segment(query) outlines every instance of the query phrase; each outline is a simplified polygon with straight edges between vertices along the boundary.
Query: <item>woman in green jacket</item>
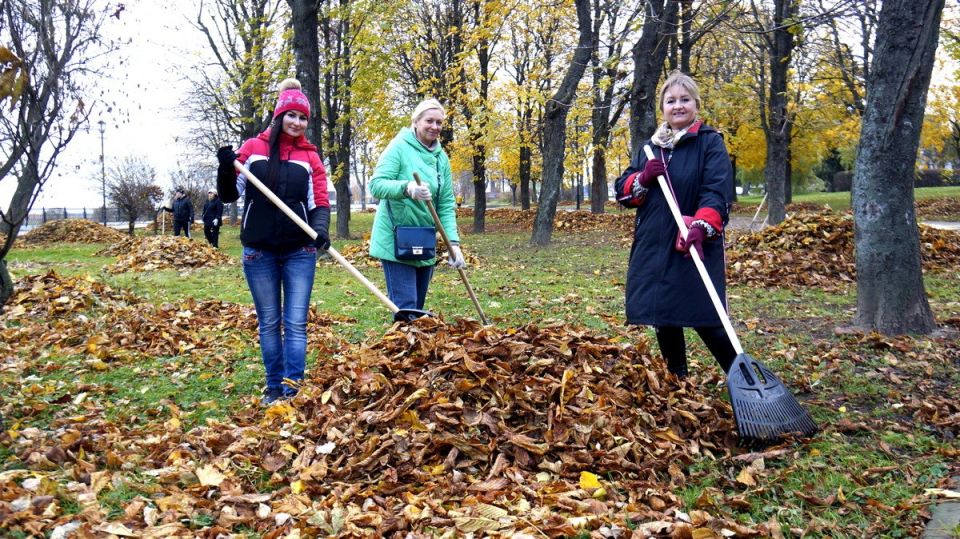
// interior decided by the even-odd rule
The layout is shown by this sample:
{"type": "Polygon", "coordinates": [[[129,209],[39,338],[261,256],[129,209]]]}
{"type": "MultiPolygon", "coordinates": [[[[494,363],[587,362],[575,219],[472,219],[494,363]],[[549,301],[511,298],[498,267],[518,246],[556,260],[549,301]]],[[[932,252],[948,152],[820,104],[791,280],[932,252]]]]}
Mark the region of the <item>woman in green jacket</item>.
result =
{"type": "Polygon", "coordinates": [[[435,99],[426,99],[413,110],[411,127],[401,129],[381,155],[369,185],[370,194],[379,200],[371,238],[370,255],[382,261],[388,295],[399,309],[423,309],[427,292],[436,262],[435,257],[428,260],[398,260],[395,256],[394,226],[434,226],[434,222],[425,202],[432,200],[451,245],[449,264],[455,268],[465,268],[465,262],[459,243],[455,211],[455,200],[449,159],[438,140],[445,116],[444,107],[435,99]],[[417,184],[413,176],[414,171],[418,174],[422,184],[417,184]]]}

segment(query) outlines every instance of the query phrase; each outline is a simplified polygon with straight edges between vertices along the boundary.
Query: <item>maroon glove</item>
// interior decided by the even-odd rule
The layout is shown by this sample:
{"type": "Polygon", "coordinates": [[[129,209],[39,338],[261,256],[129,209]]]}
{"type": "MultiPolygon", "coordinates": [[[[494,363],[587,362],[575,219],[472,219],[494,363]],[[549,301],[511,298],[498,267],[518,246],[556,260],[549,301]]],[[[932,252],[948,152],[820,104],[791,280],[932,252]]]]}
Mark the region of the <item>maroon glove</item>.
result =
{"type": "Polygon", "coordinates": [[[691,248],[695,248],[697,251],[701,259],[703,258],[703,250],[702,246],[707,234],[705,227],[698,225],[693,225],[688,230],[687,238],[683,241],[682,250],[687,253],[687,257],[691,256],[689,252],[691,248]]]}
{"type": "Polygon", "coordinates": [[[645,187],[649,188],[657,182],[657,177],[662,176],[666,177],[666,170],[663,161],[657,159],[647,160],[644,168],[639,177],[639,183],[645,187]]]}

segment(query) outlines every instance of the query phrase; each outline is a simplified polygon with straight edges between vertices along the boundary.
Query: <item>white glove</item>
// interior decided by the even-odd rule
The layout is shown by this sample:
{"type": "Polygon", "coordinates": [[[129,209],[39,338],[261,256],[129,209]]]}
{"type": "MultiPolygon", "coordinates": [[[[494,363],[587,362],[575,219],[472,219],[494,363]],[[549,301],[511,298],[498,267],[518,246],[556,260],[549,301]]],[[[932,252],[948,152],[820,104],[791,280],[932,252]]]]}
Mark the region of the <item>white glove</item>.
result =
{"type": "Polygon", "coordinates": [[[219,220],[214,218],[212,222],[213,226],[218,226],[219,222],[219,220]]]}
{"type": "Polygon", "coordinates": [[[448,264],[455,269],[462,269],[466,267],[466,263],[462,252],[459,245],[451,244],[449,245],[450,251],[450,256],[448,259],[448,264]]]}
{"type": "Polygon", "coordinates": [[[428,201],[432,199],[429,187],[424,184],[418,185],[416,181],[411,181],[407,184],[406,191],[408,197],[415,200],[419,200],[428,201]]]}

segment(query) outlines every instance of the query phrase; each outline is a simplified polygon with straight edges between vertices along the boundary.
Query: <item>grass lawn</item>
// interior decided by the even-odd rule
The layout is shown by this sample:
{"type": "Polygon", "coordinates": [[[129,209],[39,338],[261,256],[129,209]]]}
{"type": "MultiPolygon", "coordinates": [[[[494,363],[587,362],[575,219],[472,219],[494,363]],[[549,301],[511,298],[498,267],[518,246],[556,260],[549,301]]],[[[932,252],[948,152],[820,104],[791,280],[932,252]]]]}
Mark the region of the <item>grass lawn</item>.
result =
{"type": "MultiPolygon", "coordinates": [[[[829,206],[832,210],[840,212],[851,208],[851,192],[818,192],[816,193],[796,193],[793,197],[793,203],[804,203],[815,204],[819,206],[829,206]]],[[[947,198],[960,199],[960,187],[956,186],[948,187],[934,187],[918,188],[913,191],[916,201],[947,198]]],[[[744,206],[755,206],[761,202],[763,195],[738,196],[738,203],[744,206]]],[[[938,218],[933,220],[960,220],[960,215],[951,215],[946,218],[938,218]]],[[[921,221],[924,220],[921,215],[921,221]]]]}
{"type": "MultiPolygon", "coordinates": [[[[833,329],[849,323],[857,305],[854,288],[836,294],[814,289],[762,289],[736,285],[729,290],[730,312],[746,350],[766,363],[797,391],[823,429],[809,444],[789,444],[748,482],[741,475],[744,465],[729,459],[698,458],[687,466],[688,480],[680,493],[686,512],[712,508],[712,500],[737,500],[721,509],[744,524],[776,522],[788,537],[802,530],[806,537],[905,537],[915,535],[931,498],[923,492],[959,472],[957,431],[939,427],[923,404],[960,388],[958,347],[943,348],[943,341],[928,337],[904,338],[837,334],[833,329]]],[[[203,356],[189,353],[110,363],[107,369],[90,368],[90,354],[64,354],[53,348],[29,358],[10,351],[0,375],[0,426],[8,433],[62,428],[71,413],[82,411],[85,399],[101,398],[112,421],[134,425],[171,420],[162,409],[173,404],[185,429],[216,419],[225,420],[253,401],[263,377],[255,333],[224,332],[203,336],[217,345],[203,356]]],[[[471,218],[459,220],[464,250],[481,261],[466,272],[488,318],[498,327],[518,327],[528,323],[560,321],[624,340],[639,338],[637,331],[623,326],[623,294],[629,242],[605,232],[555,233],[550,248],[530,248],[528,230],[470,234],[471,218]]],[[[209,300],[251,304],[239,264],[184,272],[169,270],[108,274],[102,269],[115,258],[94,256],[101,246],[67,245],[13,250],[8,259],[14,279],[54,270],[65,276],[85,276],[131,292],[153,305],[209,300]]],[[[332,331],[350,344],[379,339],[392,324],[390,311],[333,261],[318,266],[312,300],[317,310],[338,320],[332,331]]],[[[434,277],[426,306],[446,319],[476,316],[456,272],[442,265],[434,277]]],[[[960,320],[960,277],[955,272],[926,275],[925,286],[938,321],[960,320]]],[[[724,394],[722,374],[693,332],[688,334],[692,372],[701,392],[714,396],[724,394]]],[[[105,490],[100,504],[119,516],[126,502],[151,491],[150,481],[105,490]]],[[[350,220],[354,239],[333,241],[339,251],[357,243],[371,228],[372,214],[354,214],[350,220]]],[[[795,196],[795,201],[829,204],[837,211],[849,207],[848,192],[795,196]]],[[[237,227],[224,227],[219,244],[235,260],[241,254],[237,227]]],[[[0,445],[0,474],[27,464],[9,447],[0,445]]],[[[379,266],[362,264],[358,268],[383,291],[384,280],[379,266]]],[[[960,188],[917,189],[917,196],[960,196],[960,188]]],[[[759,202],[760,197],[741,197],[741,203],[759,202]]],[[[197,527],[210,525],[202,514],[197,527]]],[[[307,368],[318,352],[313,345],[307,368]]],[[[72,507],[66,498],[61,508],[72,507]]],[[[203,241],[198,228],[195,241],[203,241]]]]}

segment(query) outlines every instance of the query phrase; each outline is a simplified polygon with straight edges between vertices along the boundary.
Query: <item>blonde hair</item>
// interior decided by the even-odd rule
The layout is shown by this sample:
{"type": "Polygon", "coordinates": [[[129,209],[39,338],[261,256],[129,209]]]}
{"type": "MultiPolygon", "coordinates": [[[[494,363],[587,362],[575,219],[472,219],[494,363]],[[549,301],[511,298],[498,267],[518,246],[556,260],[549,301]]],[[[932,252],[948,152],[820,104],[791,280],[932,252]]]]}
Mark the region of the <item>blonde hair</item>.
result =
{"type": "Polygon", "coordinates": [[[414,127],[417,121],[426,111],[434,109],[439,110],[444,116],[446,115],[445,110],[441,103],[437,99],[429,98],[422,101],[416,106],[411,115],[411,128],[414,127]]]}
{"type": "Polygon", "coordinates": [[[699,89],[697,83],[688,75],[678,70],[670,73],[661,87],[659,94],[659,108],[662,109],[665,94],[670,87],[679,86],[686,90],[694,100],[698,109],[702,108],[701,99],[699,89]]]}

